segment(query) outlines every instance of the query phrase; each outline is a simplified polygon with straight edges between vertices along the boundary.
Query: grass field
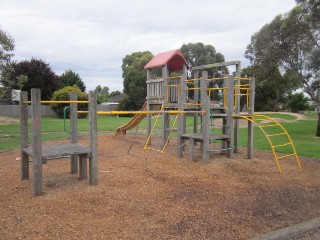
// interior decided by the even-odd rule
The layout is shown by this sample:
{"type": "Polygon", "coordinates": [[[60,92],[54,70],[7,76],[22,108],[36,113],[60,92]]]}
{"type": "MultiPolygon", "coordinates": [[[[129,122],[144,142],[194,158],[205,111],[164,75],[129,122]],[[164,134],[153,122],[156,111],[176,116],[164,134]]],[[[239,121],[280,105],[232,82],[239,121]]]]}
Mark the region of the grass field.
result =
{"type": "MultiPolygon", "coordinates": [[[[318,149],[320,142],[320,138],[315,137],[315,133],[317,122],[317,115],[313,113],[306,113],[310,120],[296,120],[296,117],[288,114],[268,114],[271,118],[283,119],[287,121],[282,124],[286,129],[290,135],[295,145],[298,155],[320,159],[320,152],[318,149]]],[[[63,119],[51,118],[44,117],[42,120],[42,141],[69,137],[69,120],[66,120],[65,125],[63,119]]],[[[0,151],[19,147],[20,141],[19,130],[20,126],[19,124],[1,125],[0,136],[0,151]]],[[[113,133],[115,129],[127,123],[132,118],[128,117],[104,116],[98,116],[98,128],[99,132],[108,132],[113,133]]],[[[254,134],[254,149],[271,150],[271,148],[267,140],[259,128],[255,127],[254,134]]],[[[88,131],[88,119],[79,119],[78,124],[79,134],[86,134],[88,131]]],[[[247,130],[243,127],[240,131],[240,137],[239,141],[241,146],[246,146],[247,142],[247,130]]],[[[144,130],[146,127],[146,120],[144,119],[139,125],[139,130],[144,130]]],[[[193,118],[187,118],[187,127],[193,125],[193,118]]],[[[32,137],[31,128],[31,124],[29,124],[29,141],[32,137]]],[[[287,152],[290,150],[283,148],[280,152],[287,152]]],[[[159,121],[156,127],[161,128],[161,121],[159,121]]]]}

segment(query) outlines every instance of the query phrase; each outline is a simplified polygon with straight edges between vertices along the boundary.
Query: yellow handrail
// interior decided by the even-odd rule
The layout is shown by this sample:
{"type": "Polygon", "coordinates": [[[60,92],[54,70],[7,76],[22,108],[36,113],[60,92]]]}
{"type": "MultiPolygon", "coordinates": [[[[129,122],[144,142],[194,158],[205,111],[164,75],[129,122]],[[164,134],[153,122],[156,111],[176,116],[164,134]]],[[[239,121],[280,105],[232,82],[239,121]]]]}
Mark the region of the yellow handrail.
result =
{"type": "MultiPolygon", "coordinates": [[[[49,100],[51,101],[47,100],[49,101],[45,100],[41,100],[43,101],[40,101],[40,103],[45,104],[63,104],[70,103],[68,104],[73,103],[89,103],[89,101],[83,100],[84,101],[76,100],[65,100],[57,101],[49,100]]],[[[29,101],[25,101],[22,103],[26,104],[30,104],[33,102],[29,101]]]]}

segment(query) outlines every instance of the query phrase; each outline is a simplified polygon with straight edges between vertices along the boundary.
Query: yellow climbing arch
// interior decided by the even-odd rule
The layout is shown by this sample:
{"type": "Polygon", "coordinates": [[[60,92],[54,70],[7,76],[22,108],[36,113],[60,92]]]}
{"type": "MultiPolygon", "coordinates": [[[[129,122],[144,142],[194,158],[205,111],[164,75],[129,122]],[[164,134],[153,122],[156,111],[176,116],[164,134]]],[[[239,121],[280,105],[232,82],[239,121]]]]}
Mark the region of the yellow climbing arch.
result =
{"type": "Polygon", "coordinates": [[[279,122],[272,118],[265,115],[257,114],[252,115],[235,115],[234,118],[242,118],[247,120],[258,126],[267,138],[272,150],[279,172],[282,173],[282,170],[279,161],[281,159],[294,156],[298,165],[298,166],[301,171],[301,165],[295,149],[294,145],[290,136],[283,126],[279,122]],[[279,154],[278,150],[279,150],[283,147],[287,147],[291,148],[291,152],[287,154],[279,154]]]}

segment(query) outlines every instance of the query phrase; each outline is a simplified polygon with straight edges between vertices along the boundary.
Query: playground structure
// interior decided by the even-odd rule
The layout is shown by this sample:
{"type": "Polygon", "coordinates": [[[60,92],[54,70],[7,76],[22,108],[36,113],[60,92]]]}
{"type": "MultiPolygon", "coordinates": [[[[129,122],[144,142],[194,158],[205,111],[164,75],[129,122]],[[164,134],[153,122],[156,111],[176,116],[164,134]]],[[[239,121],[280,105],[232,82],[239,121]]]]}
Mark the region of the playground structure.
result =
{"type": "Polygon", "coordinates": [[[39,89],[31,89],[31,101],[27,101],[28,97],[27,92],[21,92],[20,99],[20,106],[21,110],[20,119],[21,128],[20,132],[21,144],[21,180],[29,179],[29,157],[33,157],[33,177],[34,195],[38,196],[43,194],[42,168],[42,164],[46,164],[48,160],[64,158],[66,157],[71,158],[71,173],[75,173],[79,172],[79,179],[82,180],[87,178],[87,161],[89,158],[89,185],[98,185],[98,157],[97,134],[97,111],[96,96],[94,92],[89,92],[89,101],[77,101],[77,96],[73,93],[70,97],[70,101],[41,101],[40,99],[41,93],[39,89]],[[71,127],[69,144],[60,144],[56,145],[42,146],[41,137],[41,103],[54,104],[68,103],[71,105],[70,112],[70,123],[71,127]],[[77,114],[77,103],[89,103],[89,147],[83,145],[78,143],[77,114]],[[32,142],[31,146],[28,146],[28,111],[27,104],[31,103],[32,109],[32,142]]]}
{"type": "Polygon", "coordinates": [[[126,135],[126,131],[137,126],[143,118],[147,117],[147,139],[144,148],[163,152],[168,144],[170,135],[174,131],[174,127],[177,121],[177,156],[182,158],[187,144],[189,148],[189,158],[194,162],[197,152],[196,147],[199,142],[203,162],[208,164],[210,153],[216,152],[227,155],[230,159],[233,153],[238,151],[239,141],[239,120],[244,119],[248,122],[247,133],[247,157],[252,159],[253,149],[253,125],[258,126],[269,141],[279,172],[283,172],[278,160],[289,157],[294,157],[300,170],[301,166],[292,141],[289,135],[280,123],[269,117],[259,114],[254,114],[255,78],[240,78],[240,61],[218,63],[193,67],[194,77],[188,80],[188,64],[179,49],[156,55],[145,67],[147,71],[147,95],[146,102],[140,111],[123,111],[97,112],[95,92],[89,92],[89,101],[77,101],[77,96],[72,94],[69,101],[40,101],[40,89],[31,89],[31,101],[27,101],[28,97],[26,92],[22,92],[20,98],[21,113],[20,117],[21,125],[21,179],[29,179],[29,157],[33,157],[34,195],[43,195],[42,166],[48,160],[66,157],[71,157],[71,173],[79,173],[79,180],[87,178],[87,162],[89,158],[89,185],[98,185],[97,115],[136,114],[126,125],[116,129],[116,135],[122,134],[126,135]],[[51,104],[70,103],[71,140],[70,144],[42,146],[41,139],[41,103],[51,104]],[[77,114],[88,113],[90,125],[89,130],[89,148],[78,143],[77,114]],[[157,121],[161,116],[162,120],[162,143],[160,149],[152,149],[152,134],[157,121]],[[28,146],[28,111],[27,106],[30,102],[32,106],[32,146],[28,146]],[[77,111],[77,103],[89,103],[89,111],[77,111]],[[235,75],[225,75],[218,71],[227,72],[227,66],[235,66],[235,75]],[[278,150],[284,147],[289,149],[289,154],[279,154],[278,150]],[[241,96],[244,101],[245,112],[240,112],[240,104],[241,96]],[[193,122],[192,127],[187,128],[187,118],[192,118],[193,122]],[[151,115],[158,115],[152,128],[151,115]],[[161,72],[161,77],[156,77],[155,73],[161,72]],[[222,124],[216,124],[217,119],[221,119],[222,124]],[[173,123],[171,123],[170,115],[174,115],[173,123]],[[213,147],[219,142],[219,149],[213,147]]]}
{"type": "MultiPolygon", "coordinates": [[[[146,107],[148,112],[154,109],[159,109],[163,110],[162,145],[162,151],[168,142],[174,123],[170,125],[170,112],[177,111],[184,114],[178,114],[177,145],[177,156],[182,158],[185,148],[187,140],[189,144],[189,156],[192,161],[195,160],[196,144],[200,142],[200,149],[203,163],[208,163],[210,152],[218,152],[222,154],[226,154],[230,158],[233,152],[237,152],[239,144],[239,120],[244,119],[248,121],[247,134],[247,157],[252,159],[253,149],[253,125],[257,125],[262,130],[269,142],[280,174],[282,171],[279,160],[284,158],[293,156],[296,160],[299,168],[301,167],[294,145],[289,135],[279,122],[269,117],[262,115],[255,116],[254,111],[255,78],[240,78],[241,66],[240,61],[225,62],[193,67],[194,78],[188,80],[188,63],[179,49],[157,54],[145,67],[147,71],[147,90],[146,107]],[[224,75],[228,66],[235,66],[235,75],[224,75]],[[191,131],[187,127],[186,120],[188,115],[193,118],[193,125],[191,131]],[[279,154],[278,151],[283,147],[289,147],[289,154],[279,154]],[[240,100],[244,98],[244,106],[247,112],[240,112],[240,100]],[[221,148],[217,149],[211,148],[217,142],[221,142],[221,148]],[[217,119],[222,119],[222,124],[218,125],[215,123],[217,119]],[[161,77],[156,77],[156,73],[161,73],[161,77]]],[[[148,139],[145,146],[152,144],[151,138],[153,129],[151,125],[151,114],[147,114],[147,129],[148,139]]]]}

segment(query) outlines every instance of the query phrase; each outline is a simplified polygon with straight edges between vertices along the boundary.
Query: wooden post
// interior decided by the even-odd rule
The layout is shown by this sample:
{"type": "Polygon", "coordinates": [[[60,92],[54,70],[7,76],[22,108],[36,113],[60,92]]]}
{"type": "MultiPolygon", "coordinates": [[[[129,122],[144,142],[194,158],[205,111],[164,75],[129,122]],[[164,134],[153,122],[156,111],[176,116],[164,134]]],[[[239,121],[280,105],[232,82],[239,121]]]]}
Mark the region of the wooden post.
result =
{"type": "Polygon", "coordinates": [[[87,156],[88,158],[87,154],[83,154],[79,155],[79,180],[82,180],[87,178],[87,156]]]}
{"type": "Polygon", "coordinates": [[[227,115],[227,134],[229,137],[227,144],[228,151],[227,152],[227,157],[231,158],[233,152],[232,147],[234,146],[233,131],[233,115],[232,117],[234,106],[234,76],[232,75],[230,75],[228,79],[227,101],[227,107],[228,105],[227,113],[228,117],[227,115]]]}
{"type": "Polygon", "coordinates": [[[195,161],[195,148],[196,142],[194,138],[191,138],[190,141],[190,147],[189,158],[191,161],[195,161]]]}
{"type": "MultiPolygon", "coordinates": [[[[162,105],[163,107],[169,103],[171,98],[167,95],[168,91],[167,93],[168,78],[167,80],[169,74],[167,65],[164,65],[162,68],[162,78],[164,81],[163,85],[164,87],[164,97],[162,105]]],[[[163,145],[165,144],[167,137],[169,133],[170,125],[170,115],[168,114],[164,114],[160,117],[162,117],[162,141],[163,145]]]]}
{"type": "MultiPolygon", "coordinates": [[[[70,138],[71,143],[78,143],[78,129],[77,112],[78,106],[77,108],[77,103],[71,103],[70,106],[70,130],[71,128],[70,135],[71,135],[70,138]]],[[[76,155],[72,155],[71,158],[71,173],[73,174],[78,172],[78,156],[76,155]]],[[[70,95],[70,99],[71,101],[75,101],[77,100],[77,96],[76,93],[71,93],[70,95]]]]}
{"type": "Polygon", "coordinates": [[[41,98],[41,93],[40,89],[31,89],[31,94],[32,120],[33,124],[32,129],[32,142],[33,164],[34,186],[34,196],[38,196],[43,194],[42,171],[42,156],[41,133],[41,106],[40,102],[41,98]]]}
{"type": "Polygon", "coordinates": [[[207,94],[207,85],[206,81],[208,77],[208,72],[203,70],[202,74],[202,78],[200,83],[201,91],[201,100],[203,109],[201,109],[205,111],[205,114],[203,115],[202,132],[203,141],[202,142],[202,153],[203,161],[206,165],[209,161],[209,155],[208,151],[209,147],[209,141],[210,121],[210,102],[209,98],[207,94]]]}
{"type": "MultiPolygon", "coordinates": [[[[250,91],[249,102],[249,106],[247,106],[248,110],[248,115],[252,116],[254,113],[254,108],[255,90],[255,79],[254,76],[250,82],[250,91]]],[[[248,159],[251,159],[253,154],[253,130],[254,132],[253,123],[249,121],[248,122],[248,140],[247,155],[248,159]]]]}
{"type": "Polygon", "coordinates": [[[89,95],[89,124],[90,122],[89,131],[89,143],[91,151],[91,155],[89,161],[89,184],[92,185],[97,185],[98,183],[98,148],[97,127],[97,107],[96,92],[90,90],[89,95]]]}
{"type": "Polygon", "coordinates": [[[28,147],[28,105],[23,102],[28,100],[28,96],[27,92],[21,92],[20,97],[20,136],[21,156],[21,179],[29,179],[29,156],[21,150],[28,147]]]}
{"type": "MultiPolygon", "coordinates": [[[[222,120],[222,135],[226,135],[230,136],[228,130],[230,125],[229,124],[229,108],[230,102],[229,95],[229,91],[230,80],[230,76],[226,75],[224,75],[223,84],[223,88],[225,88],[229,88],[226,90],[224,89],[223,92],[223,103],[227,102],[226,103],[226,109],[222,112],[226,112],[227,113],[227,117],[223,117],[222,120]]],[[[227,145],[227,141],[222,140],[221,143],[222,149],[226,149],[228,144],[227,145]]],[[[226,154],[227,152],[227,150],[222,150],[221,154],[226,154]]]]}
{"type": "MultiPolygon", "coordinates": [[[[234,152],[238,152],[239,132],[239,119],[237,118],[235,118],[234,123],[234,152]]],[[[240,95],[240,90],[238,89],[236,89],[234,90],[236,95],[234,98],[235,102],[236,100],[235,109],[235,113],[237,116],[240,112],[240,98],[239,93],[240,95]]],[[[236,64],[236,77],[240,77],[240,73],[241,69],[240,62],[236,64]]],[[[240,85],[240,80],[235,80],[234,83],[236,85],[240,85]]]]}
{"type": "MultiPolygon", "coordinates": [[[[193,133],[197,133],[198,131],[198,116],[199,116],[198,114],[194,114],[194,118],[193,133]]],[[[197,104],[199,103],[199,90],[193,90],[194,94],[194,103],[197,104]]],[[[195,79],[199,78],[199,70],[197,70],[196,72],[195,70],[194,77],[195,79]]],[[[199,81],[195,80],[197,81],[194,81],[194,88],[198,88],[199,86],[199,81]]],[[[194,107],[196,108],[200,106],[196,105],[194,107]]]]}
{"type": "MultiPolygon", "coordinates": [[[[150,90],[151,84],[150,82],[151,78],[150,73],[150,69],[147,69],[147,101],[146,99],[147,103],[147,111],[151,111],[150,99],[149,99],[151,95],[150,90]]],[[[147,114],[147,124],[146,122],[147,138],[148,138],[151,132],[151,114],[147,114]]],[[[150,138],[149,144],[151,144],[151,140],[150,138]]]]}
{"type": "MultiPolygon", "coordinates": [[[[178,123],[177,142],[177,156],[181,158],[183,155],[185,139],[182,138],[182,136],[186,131],[186,118],[185,114],[179,114],[178,117],[178,123]]],[[[185,64],[183,67],[183,71],[180,82],[180,88],[179,90],[180,92],[178,100],[178,108],[181,112],[182,111],[184,110],[185,96],[186,91],[185,90],[186,86],[186,82],[185,81],[187,77],[187,67],[185,64]]]]}

